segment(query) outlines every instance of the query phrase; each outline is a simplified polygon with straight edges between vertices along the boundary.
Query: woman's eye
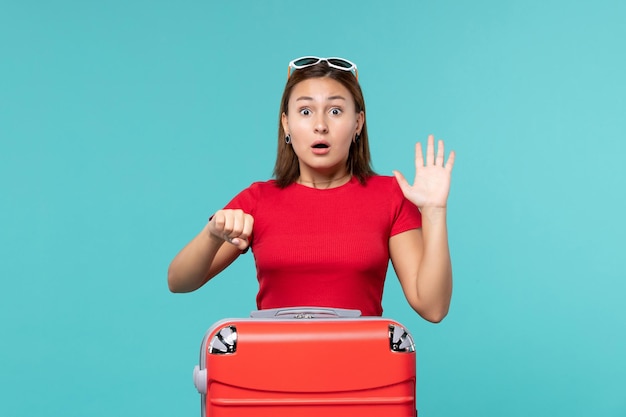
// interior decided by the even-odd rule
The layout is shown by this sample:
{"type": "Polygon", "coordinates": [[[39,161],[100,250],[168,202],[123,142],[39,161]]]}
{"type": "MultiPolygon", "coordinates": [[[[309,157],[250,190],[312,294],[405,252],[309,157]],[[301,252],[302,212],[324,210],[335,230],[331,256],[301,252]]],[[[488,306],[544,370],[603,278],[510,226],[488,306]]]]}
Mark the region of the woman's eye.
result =
{"type": "Polygon", "coordinates": [[[334,109],[330,109],[332,110],[330,111],[332,115],[340,115],[342,112],[342,110],[338,108],[332,108],[334,109]]]}
{"type": "Polygon", "coordinates": [[[301,109],[300,112],[301,115],[307,116],[311,114],[311,111],[309,109],[305,108],[303,109],[301,109]]]}

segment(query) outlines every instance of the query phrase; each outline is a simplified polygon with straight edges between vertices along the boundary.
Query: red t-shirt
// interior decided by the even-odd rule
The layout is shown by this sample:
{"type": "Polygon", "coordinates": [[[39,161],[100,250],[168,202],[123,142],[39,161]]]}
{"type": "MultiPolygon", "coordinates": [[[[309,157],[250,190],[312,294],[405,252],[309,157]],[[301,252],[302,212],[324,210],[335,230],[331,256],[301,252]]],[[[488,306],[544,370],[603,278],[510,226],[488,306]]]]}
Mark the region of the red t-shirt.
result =
{"type": "Polygon", "coordinates": [[[263,309],[302,306],[313,306],[358,309],[365,316],[382,316],[382,298],[384,282],[389,262],[389,238],[396,234],[421,227],[421,217],[418,208],[404,197],[394,177],[373,175],[363,186],[354,178],[343,186],[324,190],[293,184],[282,189],[272,181],[254,183],[235,197],[225,208],[241,209],[254,217],[253,232],[250,241],[256,264],[259,287],[256,307],[263,309]]]}

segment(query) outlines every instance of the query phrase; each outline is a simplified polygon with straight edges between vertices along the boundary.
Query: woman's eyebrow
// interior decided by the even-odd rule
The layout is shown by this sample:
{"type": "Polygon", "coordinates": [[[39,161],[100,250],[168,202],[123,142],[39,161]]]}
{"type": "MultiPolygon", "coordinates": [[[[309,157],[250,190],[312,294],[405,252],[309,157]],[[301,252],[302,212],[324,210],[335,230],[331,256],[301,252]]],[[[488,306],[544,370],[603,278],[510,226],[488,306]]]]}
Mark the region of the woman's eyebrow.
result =
{"type": "MultiPolygon", "coordinates": [[[[346,100],[345,97],[344,97],[340,95],[333,95],[335,96],[330,96],[325,100],[330,101],[339,99],[341,100],[346,100]]],[[[307,96],[301,96],[297,98],[296,101],[313,101],[314,99],[313,97],[307,96]]]]}

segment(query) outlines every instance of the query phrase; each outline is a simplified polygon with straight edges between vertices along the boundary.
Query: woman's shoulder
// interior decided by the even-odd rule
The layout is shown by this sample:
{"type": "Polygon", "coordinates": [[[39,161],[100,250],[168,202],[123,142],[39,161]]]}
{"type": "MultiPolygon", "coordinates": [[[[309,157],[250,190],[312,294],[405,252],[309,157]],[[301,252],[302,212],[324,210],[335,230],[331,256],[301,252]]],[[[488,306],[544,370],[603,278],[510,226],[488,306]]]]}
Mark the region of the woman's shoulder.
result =
{"type": "Polygon", "coordinates": [[[275,180],[268,180],[264,181],[255,181],[235,195],[235,197],[227,204],[226,208],[244,208],[251,209],[260,199],[270,196],[278,190],[278,187],[275,180]]]}
{"type": "Polygon", "coordinates": [[[391,181],[396,179],[392,176],[383,175],[375,174],[376,175],[369,176],[366,181],[366,183],[383,184],[389,184],[391,181]]]}
{"type": "Polygon", "coordinates": [[[245,194],[252,195],[256,197],[264,196],[270,194],[270,195],[280,190],[275,179],[269,179],[271,180],[258,181],[252,182],[246,189],[242,190],[240,194],[245,194]]]}
{"type": "Polygon", "coordinates": [[[375,189],[384,189],[386,190],[398,188],[399,190],[399,186],[396,179],[392,176],[380,175],[376,174],[368,177],[365,183],[366,187],[369,187],[375,189]]]}
{"type": "Polygon", "coordinates": [[[380,175],[376,174],[368,178],[365,183],[365,189],[368,190],[371,195],[376,195],[382,198],[386,198],[390,201],[398,202],[404,199],[404,196],[395,176],[380,175]]]}
{"type": "Polygon", "coordinates": [[[268,180],[260,181],[256,181],[251,184],[248,188],[267,189],[278,188],[277,184],[275,179],[270,179],[268,180]]]}

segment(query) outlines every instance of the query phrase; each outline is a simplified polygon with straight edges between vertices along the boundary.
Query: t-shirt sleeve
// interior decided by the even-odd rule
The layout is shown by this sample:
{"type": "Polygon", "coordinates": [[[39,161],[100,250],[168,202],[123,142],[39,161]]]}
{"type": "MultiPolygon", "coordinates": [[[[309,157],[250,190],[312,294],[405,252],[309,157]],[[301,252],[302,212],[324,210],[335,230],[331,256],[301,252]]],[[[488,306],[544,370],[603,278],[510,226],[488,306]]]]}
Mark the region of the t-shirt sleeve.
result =
{"type": "MultiPolygon", "coordinates": [[[[257,204],[259,196],[259,184],[255,183],[249,187],[243,190],[232,199],[223,209],[238,209],[242,210],[246,213],[251,215],[255,218],[255,211],[257,204]]],[[[254,237],[254,231],[249,240],[251,245],[254,237]]]]}
{"type": "Polygon", "coordinates": [[[390,235],[392,236],[409,230],[421,228],[422,224],[422,219],[418,207],[404,197],[402,191],[394,178],[392,182],[393,191],[392,192],[393,199],[394,217],[390,235]]]}

